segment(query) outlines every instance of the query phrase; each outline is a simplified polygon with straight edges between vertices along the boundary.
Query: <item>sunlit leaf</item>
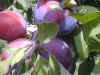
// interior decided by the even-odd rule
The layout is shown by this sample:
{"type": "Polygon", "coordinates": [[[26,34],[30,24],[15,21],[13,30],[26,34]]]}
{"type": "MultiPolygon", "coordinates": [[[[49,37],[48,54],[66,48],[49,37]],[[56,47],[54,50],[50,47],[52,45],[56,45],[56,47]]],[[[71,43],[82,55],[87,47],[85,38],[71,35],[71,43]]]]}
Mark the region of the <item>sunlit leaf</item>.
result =
{"type": "Polygon", "coordinates": [[[49,42],[55,38],[58,32],[58,25],[54,23],[41,23],[43,24],[38,24],[38,28],[39,32],[38,38],[40,41],[40,43],[44,43],[45,44],[49,42]]]}
{"type": "Polygon", "coordinates": [[[91,31],[89,35],[91,38],[96,39],[94,40],[100,43],[100,38],[96,36],[100,34],[100,23],[98,26],[94,27],[91,31]]]}
{"type": "Polygon", "coordinates": [[[52,56],[50,56],[49,63],[49,70],[48,75],[60,75],[61,74],[60,71],[60,67],[58,61],[52,56]]]}
{"type": "Polygon", "coordinates": [[[7,41],[3,40],[0,39],[0,54],[1,56],[2,49],[8,45],[7,41]]]}
{"type": "Polygon", "coordinates": [[[46,60],[39,55],[38,56],[35,62],[34,62],[36,69],[37,67],[38,75],[48,75],[48,60],[46,60]]]}
{"type": "Polygon", "coordinates": [[[24,10],[28,10],[28,8],[32,7],[32,0],[17,0],[18,4],[20,4],[20,6],[22,6],[24,10]]]}
{"type": "Polygon", "coordinates": [[[24,49],[23,48],[18,52],[17,53],[12,59],[12,61],[11,65],[13,65],[17,63],[24,57],[25,53],[24,54],[24,49]]]}
{"type": "Polygon", "coordinates": [[[8,70],[9,66],[11,62],[11,59],[4,61],[0,61],[0,75],[4,75],[4,72],[5,74],[8,70]]]}
{"type": "Polygon", "coordinates": [[[95,56],[95,65],[93,71],[92,73],[91,71],[91,75],[100,75],[100,54],[99,54],[95,56]]]}
{"type": "Polygon", "coordinates": [[[92,6],[86,5],[82,5],[77,8],[75,9],[79,12],[77,13],[85,14],[98,12],[100,11],[96,8],[92,6]]]}
{"type": "Polygon", "coordinates": [[[83,32],[81,30],[81,32],[77,34],[74,38],[75,43],[77,51],[80,57],[80,59],[84,59],[88,58],[88,48],[86,43],[84,39],[83,32]]]}
{"type": "MultiPolygon", "coordinates": [[[[74,16],[76,15],[72,16],[75,17],[83,24],[82,28],[83,26],[83,35],[87,45],[88,45],[88,48],[90,52],[92,49],[92,52],[97,52],[95,50],[100,50],[100,48],[99,43],[100,45],[99,40],[99,29],[100,19],[99,21],[100,17],[100,12],[95,12],[97,13],[92,13],[84,14],[83,17],[81,13],[81,15],[78,15],[74,16]]],[[[100,51],[99,51],[99,52],[100,52],[100,51]]]]}
{"type": "Polygon", "coordinates": [[[49,63],[49,68],[48,75],[71,75],[59,62],[52,56],[50,56],[49,63]]]}
{"type": "Polygon", "coordinates": [[[100,12],[97,12],[93,13],[89,13],[82,15],[84,14],[74,15],[72,16],[74,17],[80,21],[83,25],[88,23],[91,22],[91,24],[93,20],[94,21],[98,19],[99,17],[100,19],[100,12]]]}

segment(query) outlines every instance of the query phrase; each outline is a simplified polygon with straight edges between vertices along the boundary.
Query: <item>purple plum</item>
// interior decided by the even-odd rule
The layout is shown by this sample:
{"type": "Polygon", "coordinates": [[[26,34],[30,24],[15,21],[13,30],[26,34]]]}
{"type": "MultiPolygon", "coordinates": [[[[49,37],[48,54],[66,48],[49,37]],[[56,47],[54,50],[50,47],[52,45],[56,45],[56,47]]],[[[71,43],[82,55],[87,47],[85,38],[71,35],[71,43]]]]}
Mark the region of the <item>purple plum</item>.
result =
{"type": "Polygon", "coordinates": [[[50,54],[54,56],[59,62],[60,63],[68,70],[70,71],[70,70],[72,66],[72,62],[71,49],[70,49],[68,44],[63,41],[63,40],[57,38],[53,40],[47,44],[42,45],[42,48],[50,54]]]}
{"type": "Polygon", "coordinates": [[[63,25],[62,26],[62,27],[59,32],[59,35],[64,35],[62,36],[70,34],[77,26],[77,20],[71,16],[67,16],[65,19],[65,21],[63,25]]]}
{"type": "Polygon", "coordinates": [[[77,24],[77,20],[74,18],[70,16],[69,17],[70,12],[71,11],[67,10],[66,11],[62,9],[53,9],[55,10],[50,10],[44,17],[44,18],[43,22],[48,23],[55,23],[59,25],[59,31],[58,35],[68,35],[70,33],[76,28],[77,24]]]}
{"type": "Polygon", "coordinates": [[[62,9],[54,9],[52,10],[51,10],[48,12],[47,13],[44,17],[43,22],[48,23],[54,23],[59,24],[59,26],[62,24],[64,19],[65,19],[65,14],[64,16],[65,11],[62,9]]]}
{"type": "Polygon", "coordinates": [[[42,23],[44,17],[47,12],[51,10],[56,8],[60,8],[59,3],[60,2],[55,1],[41,0],[36,4],[36,5],[34,9],[34,15],[36,23],[42,23]]]}

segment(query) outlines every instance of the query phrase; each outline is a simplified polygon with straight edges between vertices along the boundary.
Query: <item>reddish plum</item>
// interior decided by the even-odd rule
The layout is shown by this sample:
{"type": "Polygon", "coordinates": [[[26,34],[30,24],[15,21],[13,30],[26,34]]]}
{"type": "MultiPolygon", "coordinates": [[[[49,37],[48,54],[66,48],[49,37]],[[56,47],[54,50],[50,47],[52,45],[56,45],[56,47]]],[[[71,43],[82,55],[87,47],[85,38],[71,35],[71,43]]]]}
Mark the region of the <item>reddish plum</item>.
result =
{"type": "Polygon", "coordinates": [[[30,40],[25,38],[21,38],[17,39],[13,41],[11,41],[8,45],[8,47],[13,48],[25,48],[31,46],[32,44],[30,40]]]}
{"type": "Polygon", "coordinates": [[[24,35],[26,32],[26,24],[27,26],[26,22],[22,16],[18,13],[11,11],[1,11],[0,14],[0,38],[2,39],[9,40],[13,40],[18,38],[24,36],[24,35]]]}
{"type": "MultiPolygon", "coordinates": [[[[32,46],[32,44],[30,40],[25,38],[20,38],[18,39],[17,39],[13,41],[11,41],[8,45],[9,48],[26,48],[32,46]]],[[[3,50],[1,60],[3,60],[1,61],[6,60],[12,57],[13,56],[15,55],[11,54],[13,55],[8,54],[7,50],[3,50]]]]}

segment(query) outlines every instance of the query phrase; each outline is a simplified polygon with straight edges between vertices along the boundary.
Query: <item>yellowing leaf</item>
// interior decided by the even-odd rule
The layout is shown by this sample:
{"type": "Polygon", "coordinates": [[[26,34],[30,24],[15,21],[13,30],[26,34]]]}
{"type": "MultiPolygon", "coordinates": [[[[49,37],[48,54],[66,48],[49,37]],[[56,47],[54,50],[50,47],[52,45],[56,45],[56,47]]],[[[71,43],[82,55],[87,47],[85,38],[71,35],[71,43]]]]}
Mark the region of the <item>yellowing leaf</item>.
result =
{"type": "Polygon", "coordinates": [[[23,58],[25,53],[23,48],[11,59],[13,59],[11,65],[13,65],[17,63],[23,58]]]}

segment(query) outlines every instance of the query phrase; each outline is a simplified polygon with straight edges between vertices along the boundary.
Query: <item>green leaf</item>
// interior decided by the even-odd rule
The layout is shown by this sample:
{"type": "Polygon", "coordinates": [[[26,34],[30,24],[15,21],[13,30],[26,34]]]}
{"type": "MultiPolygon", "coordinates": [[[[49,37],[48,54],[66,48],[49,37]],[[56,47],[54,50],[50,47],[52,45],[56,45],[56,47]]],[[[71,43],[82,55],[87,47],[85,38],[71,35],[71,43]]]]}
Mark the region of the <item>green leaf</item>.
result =
{"type": "MultiPolygon", "coordinates": [[[[93,51],[97,52],[95,50],[100,50],[100,45],[99,47],[100,41],[99,40],[99,36],[100,32],[99,34],[100,20],[99,22],[100,17],[99,15],[99,17],[94,20],[93,20],[89,22],[83,26],[84,36],[85,39],[88,45],[89,51],[95,52],[93,51]]],[[[100,51],[99,51],[99,52],[100,52],[100,51]]]]}
{"type": "MultiPolygon", "coordinates": [[[[87,59],[83,61],[79,59],[76,61],[76,66],[75,70],[74,75],[90,75],[94,67],[95,62],[94,64],[94,59],[90,57],[90,58],[87,59]]],[[[94,73],[94,75],[95,75],[95,74],[94,73]]]]}
{"type": "Polygon", "coordinates": [[[100,48],[99,43],[100,45],[99,38],[99,33],[100,19],[100,12],[98,12],[94,13],[84,14],[83,17],[81,13],[81,15],[79,14],[75,16],[75,14],[74,17],[76,17],[83,25],[83,30],[84,38],[86,42],[86,43],[88,46],[88,48],[89,52],[98,52],[99,51],[100,53],[99,49],[100,51],[100,48]],[[96,51],[96,50],[97,50],[98,51],[96,51]]]}
{"type": "Polygon", "coordinates": [[[8,45],[7,41],[3,40],[0,39],[0,57],[1,55],[2,49],[8,45]]]}
{"type": "Polygon", "coordinates": [[[82,5],[77,8],[75,9],[79,12],[77,13],[86,14],[91,13],[95,13],[99,11],[98,9],[92,6],[86,5],[82,5]]]}
{"type": "Polygon", "coordinates": [[[80,21],[84,24],[88,23],[97,19],[100,18],[100,12],[95,12],[97,13],[92,13],[83,15],[80,19],[80,21]]]}
{"type": "Polygon", "coordinates": [[[99,54],[95,56],[95,65],[93,70],[91,74],[92,75],[100,75],[100,54],[99,54]]]}
{"type": "Polygon", "coordinates": [[[39,32],[38,39],[41,41],[39,42],[45,44],[49,42],[55,38],[58,32],[58,25],[54,23],[41,23],[43,24],[38,24],[38,28],[39,32]]]}
{"type": "Polygon", "coordinates": [[[20,50],[20,51],[16,53],[16,54],[12,59],[11,65],[13,65],[17,63],[24,57],[25,53],[24,52],[24,48],[23,48],[21,49],[20,50]]]}
{"type": "Polygon", "coordinates": [[[32,4],[33,0],[17,0],[17,2],[20,6],[21,7],[22,6],[24,10],[28,10],[28,8],[32,7],[32,4]]]}
{"type": "Polygon", "coordinates": [[[2,48],[6,46],[7,46],[7,41],[3,40],[0,39],[0,48],[2,48]]]}
{"type": "Polygon", "coordinates": [[[87,45],[84,39],[83,32],[81,30],[81,32],[77,34],[74,38],[76,48],[78,53],[80,57],[80,59],[84,59],[88,58],[88,50],[87,45]]]}
{"type": "Polygon", "coordinates": [[[83,25],[88,23],[91,22],[91,24],[93,20],[94,21],[98,19],[99,17],[100,19],[100,12],[97,12],[93,13],[89,13],[82,15],[84,14],[79,14],[71,15],[80,21],[83,25]]]}
{"type": "Polygon", "coordinates": [[[4,75],[4,72],[5,74],[8,70],[9,66],[11,62],[11,59],[4,61],[0,61],[0,75],[4,75]]]}
{"type": "Polygon", "coordinates": [[[0,5],[5,9],[6,9],[11,5],[12,5],[14,0],[0,0],[0,5]]]}
{"type": "Polygon", "coordinates": [[[96,36],[100,34],[100,22],[99,25],[92,29],[89,35],[89,37],[94,38],[92,39],[96,39],[94,40],[100,43],[100,37],[98,37],[96,36]]]}
{"type": "Polygon", "coordinates": [[[49,63],[49,68],[48,75],[61,75],[60,71],[60,67],[57,60],[52,56],[50,56],[49,63]]]}
{"type": "MultiPolygon", "coordinates": [[[[92,71],[94,67],[94,60],[91,60],[92,58],[88,59],[87,59],[80,64],[78,71],[78,75],[90,75],[90,74],[92,71]]],[[[95,74],[94,73],[94,75],[95,75],[95,74]]]]}
{"type": "Polygon", "coordinates": [[[38,75],[48,75],[48,60],[46,60],[39,55],[38,54],[36,61],[34,62],[35,66],[36,67],[38,71],[38,75]]]}
{"type": "Polygon", "coordinates": [[[52,56],[50,56],[49,62],[49,66],[48,75],[71,75],[59,62],[52,56]]]}
{"type": "Polygon", "coordinates": [[[7,51],[9,55],[15,55],[22,49],[24,48],[7,48],[9,47],[5,48],[7,51]]]}
{"type": "Polygon", "coordinates": [[[60,63],[60,69],[61,75],[72,75],[63,67],[60,63]]]}

